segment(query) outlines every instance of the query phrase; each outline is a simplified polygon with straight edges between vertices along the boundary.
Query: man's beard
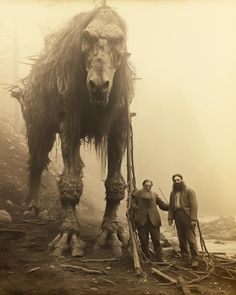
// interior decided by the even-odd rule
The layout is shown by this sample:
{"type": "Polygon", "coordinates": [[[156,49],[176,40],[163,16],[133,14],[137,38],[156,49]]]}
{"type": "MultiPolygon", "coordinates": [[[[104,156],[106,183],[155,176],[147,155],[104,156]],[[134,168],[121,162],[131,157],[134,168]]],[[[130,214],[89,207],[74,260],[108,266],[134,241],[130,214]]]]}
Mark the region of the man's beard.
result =
{"type": "Polygon", "coordinates": [[[143,199],[150,200],[152,199],[152,192],[150,191],[145,191],[144,189],[142,196],[143,199]]]}
{"type": "Polygon", "coordinates": [[[174,183],[173,186],[173,190],[176,191],[183,191],[185,188],[185,183],[183,182],[179,182],[181,183],[174,183]]]}

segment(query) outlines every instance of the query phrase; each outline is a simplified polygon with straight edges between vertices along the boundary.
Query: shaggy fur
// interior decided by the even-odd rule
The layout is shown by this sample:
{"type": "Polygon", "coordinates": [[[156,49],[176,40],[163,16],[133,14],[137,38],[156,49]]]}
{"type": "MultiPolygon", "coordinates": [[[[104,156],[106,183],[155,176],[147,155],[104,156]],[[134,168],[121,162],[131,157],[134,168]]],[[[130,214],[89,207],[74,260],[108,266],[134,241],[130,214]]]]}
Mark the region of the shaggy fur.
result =
{"type": "MultiPolygon", "coordinates": [[[[108,104],[104,110],[93,108],[89,105],[89,96],[86,84],[87,73],[86,73],[84,57],[81,51],[81,46],[83,38],[83,31],[96,16],[103,7],[101,6],[88,13],[81,13],[77,15],[63,28],[57,32],[46,37],[45,42],[45,47],[41,53],[33,66],[23,90],[20,94],[12,91],[12,96],[15,96],[20,101],[24,118],[26,122],[29,151],[29,178],[30,194],[33,195],[37,192],[42,172],[49,162],[48,154],[52,148],[55,140],[55,135],[59,130],[61,122],[66,118],[67,125],[66,128],[69,145],[71,149],[74,153],[78,152],[77,146],[83,141],[95,145],[96,150],[101,157],[104,165],[107,155],[107,141],[108,137],[113,138],[110,133],[112,126],[114,130],[114,122],[118,122],[119,128],[127,130],[129,105],[134,94],[134,80],[135,76],[133,68],[129,63],[127,49],[123,57],[120,65],[115,74],[108,104]]],[[[126,26],[124,22],[116,12],[107,7],[117,19],[126,39],[126,26]]]]}
{"type": "MultiPolygon", "coordinates": [[[[86,86],[86,74],[84,62],[81,52],[82,33],[84,29],[96,15],[102,7],[99,7],[88,13],[82,13],[75,16],[67,26],[58,32],[47,37],[45,41],[45,47],[37,61],[33,66],[21,100],[23,114],[26,121],[27,127],[28,142],[31,153],[29,166],[32,161],[40,163],[38,165],[34,164],[35,170],[43,162],[38,157],[48,152],[52,146],[55,134],[58,130],[60,121],[68,114],[69,120],[69,126],[68,130],[72,147],[76,146],[80,140],[87,137],[89,143],[94,143],[97,151],[102,155],[106,149],[107,140],[107,136],[117,113],[117,109],[122,108],[126,111],[133,96],[133,90],[134,72],[127,60],[128,54],[124,55],[121,65],[117,71],[114,78],[109,104],[104,111],[89,108],[88,104],[89,100],[88,93],[86,86]]],[[[116,12],[111,11],[119,21],[121,29],[126,34],[126,27],[123,21],[116,12]]],[[[128,122],[121,122],[122,125],[128,122]]]]}
{"type": "Polygon", "coordinates": [[[123,244],[122,230],[117,220],[117,212],[120,201],[124,198],[126,185],[121,172],[121,165],[127,142],[129,118],[129,105],[134,94],[134,71],[128,61],[128,55],[126,45],[126,26],[117,13],[106,6],[102,6],[89,13],[84,13],[76,15],[67,26],[58,32],[47,37],[45,41],[45,47],[38,59],[33,66],[23,90],[19,92],[12,88],[12,95],[20,101],[24,118],[26,122],[29,153],[29,195],[26,201],[29,205],[29,212],[34,213],[36,208],[36,215],[40,215],[40,201],[38,195],[41,176],[49,161],[48,155],[53,146],[56,133],[60,134],[64,167],[58,186],[60,193],[60,199],[65,215],[64,221],[60,228],[60,235],[53,240],[54,254],[61,255],[66,248],[71,249],[72,256],[84,256],[83,244],[79,238],[79,223],[77,219],[75,207],[79,202],[83,189],[82,176],[83,162],[80,156],[80,144],[86,142],[93,145],[105,164],[105,159],[108,159],[108,167],[107,178],[105,182],[106,194],[106,206],[102,223],[102,231],[97,240],[98,246],[111,245],[115,254],[121,255],[119,239],[123,244]]]}

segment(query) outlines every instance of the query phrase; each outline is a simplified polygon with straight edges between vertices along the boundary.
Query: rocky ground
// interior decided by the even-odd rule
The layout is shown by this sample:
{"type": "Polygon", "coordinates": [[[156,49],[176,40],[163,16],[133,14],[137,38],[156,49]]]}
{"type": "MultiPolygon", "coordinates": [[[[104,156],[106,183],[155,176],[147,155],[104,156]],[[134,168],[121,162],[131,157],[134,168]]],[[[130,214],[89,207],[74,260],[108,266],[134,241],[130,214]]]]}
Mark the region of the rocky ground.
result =
{"type": "MultiPolygon", "coordinates": [[[[43,295],[106,294],[137,294],[174,295],[183,294],[183,291],[174,284],[161,286],[167,282],[152,274],[151,269],[152,265],[147,263],[142,266],[147,276],[141,277],[136,276],[133,269],[133,262],[132,257],[129,253],[118,260],[110,261],[91,261],[91,259],[104,259],[113,257],[107,248],[97,253],[93,252],[93,245],[99,230],[104,204],[103,184],[98,184],[92,173],[85,176],[85,196],[81,201],[80,211],[81,233],[81,238],[87,243],[86,254],[83,259],[71,258],[67,252],[64,257],[53,257],[48,249],[48,244],[57,234],[58,227],[61,221],[61,209],[58,201],[56,185],[57,174],[53,169],[43,175],[42,199],[51,216],[51,220],[47,222],[39,222],[26,220],[23,216],[22,202],[27,193],[26,180],[26,174],[27,150],[24,137],[15,135],[11,123],[4,117],[0,117],[0,210],[6,210],[11,217],[6,217],[4,222],[0,223],[0,295],[43,295]],[[96,273],[85,273],[86,269],[100,271],[96,273]],[[80,267],[80,269],[74,269],[69,265],[80,267]],[[99,196],[103,202],[96,201],[99,196]]],[[[236,291],[236,285],[230,281],[212,276],[198,284],[198,289],[192,289],[190,294],[224,294],[233,295],[236,291]]],[[[180,263],[178,259],[166,250],[166,256],[170,262],[180,263]]],[[[197,276],[190,271],[181,273],[184,278],[190,280],[197,276]]],[[[179,270],[171,271],[165,273],[175,278],[180,274],[179,270]]],[[[164,270],[167,266],[157,265],[158,268],[164,270]]],[[[120,213],[125,226],[124,214],[120,213]]]]}
{"type": "Polygon", "coordinates": [[[203,233],[205,237],[211,239],[215,239],[219,242],[226,241],[236,241],[236,222],[234,217],[229,216],[227,217],[220,217],[217,219],[207,223],[201,223],[201,228],[203,233]]]}

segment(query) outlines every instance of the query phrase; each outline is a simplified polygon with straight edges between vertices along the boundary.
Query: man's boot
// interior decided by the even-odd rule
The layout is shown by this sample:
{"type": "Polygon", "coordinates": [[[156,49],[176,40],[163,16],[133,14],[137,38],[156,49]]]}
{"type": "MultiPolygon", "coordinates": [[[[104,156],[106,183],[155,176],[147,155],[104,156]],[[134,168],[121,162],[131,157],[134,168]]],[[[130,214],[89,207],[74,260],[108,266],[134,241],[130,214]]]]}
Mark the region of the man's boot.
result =
{"type": "Polygon", "coordinates": [[[199,261],[197,257],[196,257],[192,258],[192,260],[191,267],[195,269],[197,269],[199,265],[199,261]]]}
{"type": "Polygon", "coordinates": [[[190,257],[186,256],[185,256],[181,259],[183,259],[183,263],[185,267],[191,267],[192,265],[190,257]]]}
{"type": "Polygon", "coordinates": [[[155,256],[156,259],[154,259],[158,262],[166,262],[166,261],[163,254],[162,248],[161,247],[156,251],[155,256]]]}

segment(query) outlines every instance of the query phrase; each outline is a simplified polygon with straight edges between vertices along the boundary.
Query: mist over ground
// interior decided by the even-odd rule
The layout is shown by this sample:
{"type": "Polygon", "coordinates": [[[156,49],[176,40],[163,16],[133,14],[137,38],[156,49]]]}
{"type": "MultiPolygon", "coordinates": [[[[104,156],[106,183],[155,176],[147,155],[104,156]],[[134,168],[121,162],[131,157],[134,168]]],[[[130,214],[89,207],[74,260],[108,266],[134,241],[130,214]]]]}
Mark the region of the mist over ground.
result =
{"type": "MultiPolygon", "coordinates": [[[[128,49],[137,72],[136,93],[130,109],[137,114],[133,120],[135,168],[138,188],[144,178],[151,178],[154,183],[154,190],[159,193],[159,187],[168,200],[172,184],[171,177],[176,172],[183,174],[185,182],[196,191],[199,202],[199,215],[236,215],[236,183],[234,179],[236,170],[236,118],[234,114],[236,105],[236,85],[235,81],[236,73],[236,2],[224,0],[212,1],[159,1],[105,1],[112,7],[126,20],[128,31],[128,49]]],[[[0,40],[1,44],[0,57],[1,64],[0,73],[0,82],[11,84],[27,75],[31,67],[21,62],[28,62],[27,57],[38,54],[44,44],[44,36],[60,27],[77,13],[94,8],[94,1],[0,1],[0,40]]],[[[1,111],[9,113],[14,121],[19,114],[19,107],[6,90],[6,85],[0,85],[0,97],[1,111]]],[[[84,151],[84,158],[88,173],[95,173],[101,183],[106,176],[102,174],[96,155],[84,151]]],[[[99,198],[104,202],[104,195],[99,198]]],[[[19,125],[15,131],[19,131],[19,125]]]]}

